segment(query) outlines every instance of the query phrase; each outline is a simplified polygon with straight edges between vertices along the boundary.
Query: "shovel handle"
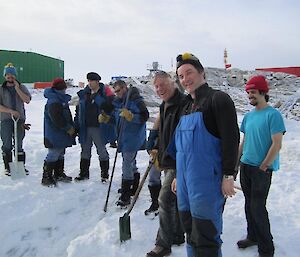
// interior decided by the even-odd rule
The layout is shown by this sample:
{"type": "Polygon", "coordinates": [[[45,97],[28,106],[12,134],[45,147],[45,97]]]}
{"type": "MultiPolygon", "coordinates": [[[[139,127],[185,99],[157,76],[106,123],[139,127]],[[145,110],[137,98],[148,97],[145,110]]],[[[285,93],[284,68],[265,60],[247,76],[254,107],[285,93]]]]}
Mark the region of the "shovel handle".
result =
{"type": "Polygon", "coordinates": [[[150,162],[146,170],[146,171],[143,176],[141,181],[133,198],[133,200],[130,205],[127,211],[124,215],[125,216],[129,216],[137,200],[141,190],[150,171],[157,157],[157,153],[150,161],[150,162]]]}
{"type": "Polygon", "coordinates": [[[20,118],[20,117],[15,118],[13,114],[11,114],[11,117],[14,122],[18,122],[20,118]]]}
{"type": "Polygon", "coordinates": [[[13,114],[11,114],[11,117],[14,123],[14,143],[15,157],[15,161],[18,162],[18,139],[17,126],[17,122],[18,122],[20,118],[19,117],[15,118],[13,114]]]}

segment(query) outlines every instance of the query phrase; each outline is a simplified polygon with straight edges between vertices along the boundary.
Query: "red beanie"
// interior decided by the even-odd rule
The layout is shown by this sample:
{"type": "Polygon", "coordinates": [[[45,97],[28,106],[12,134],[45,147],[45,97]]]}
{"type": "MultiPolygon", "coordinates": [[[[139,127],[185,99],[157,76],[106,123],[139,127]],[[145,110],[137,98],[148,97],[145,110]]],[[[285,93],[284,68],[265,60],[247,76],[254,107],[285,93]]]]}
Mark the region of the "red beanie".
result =
{"type": "Polygon", "coordinates": [[[261,76],[255,76],[250,79],[247,83],[245,89],[247,91],[253,89],[254,89],[267,93],[269,90],[268,82],[267,82],[265,77],[260,75],[261,76]]]}
{"type": "Polygon", "coordinates": [[[63,90],[67,88],[67,86],[64,80],[65,79],[59,78],[57,78],[53,80],[52,84],[52,88],[56,89],[57,90],[63,90]]]}

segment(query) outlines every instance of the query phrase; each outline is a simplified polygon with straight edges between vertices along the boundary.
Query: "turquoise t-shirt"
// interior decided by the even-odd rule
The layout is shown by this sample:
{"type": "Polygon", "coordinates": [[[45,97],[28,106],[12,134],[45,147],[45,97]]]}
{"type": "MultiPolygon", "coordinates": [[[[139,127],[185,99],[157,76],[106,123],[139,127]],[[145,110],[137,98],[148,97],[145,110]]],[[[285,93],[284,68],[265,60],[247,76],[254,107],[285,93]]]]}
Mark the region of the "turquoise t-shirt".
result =
{"type": "MultiPolygon", "coordinates": [[[[245,115],[242,122],[240,130],[242,132],[245,134],[242,157],[241,158],[241,162],[250,165],[254,166],[258,166],[262,163],[266,156],[272,144],[272,135],[279,133],[284,133],[286,130],[282,117],[279,111],[270,106],[269,106],[261,110],[257,110],[255,109],[245,115]]],[[[269,168],[275,171],[279,169],[279,154],[277,154],[276,158],[272,164],[269,168]]]]}

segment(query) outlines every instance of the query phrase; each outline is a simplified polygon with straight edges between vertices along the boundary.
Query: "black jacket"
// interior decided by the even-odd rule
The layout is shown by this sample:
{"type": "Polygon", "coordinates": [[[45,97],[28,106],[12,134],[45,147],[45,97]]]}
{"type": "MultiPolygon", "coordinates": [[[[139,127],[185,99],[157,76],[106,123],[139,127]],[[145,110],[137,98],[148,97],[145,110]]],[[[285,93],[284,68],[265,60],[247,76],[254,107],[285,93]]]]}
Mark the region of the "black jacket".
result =
{"type": "Polygon", "coordinates": [[[203,113],[203,117],[206,128],[210,133],[221,140],[222,170],[224,175],[233,175],[237,159],[240,135],[235,107],[233,102],[229,95],[221,91],[210,88],[207,83],[196,89],[196,98],[194,101],[189,94],[186,98],[186,104],[183,109],[183,115],[198,111],[203,113]]]}
{"type": "Polygon", "coordinates": [[[180,92],[176,89],[174,94],[168,102],[163,102],[160,106],[160,122],[159,126],[158,149],[158,159],[161,169],[176,169],[176,161],[172,157],[167,154],[166,150],[169,144],[173,138],[173,134],[179,121],[182,111],[182,109],[185,105],[185,95],[180,92]]]}

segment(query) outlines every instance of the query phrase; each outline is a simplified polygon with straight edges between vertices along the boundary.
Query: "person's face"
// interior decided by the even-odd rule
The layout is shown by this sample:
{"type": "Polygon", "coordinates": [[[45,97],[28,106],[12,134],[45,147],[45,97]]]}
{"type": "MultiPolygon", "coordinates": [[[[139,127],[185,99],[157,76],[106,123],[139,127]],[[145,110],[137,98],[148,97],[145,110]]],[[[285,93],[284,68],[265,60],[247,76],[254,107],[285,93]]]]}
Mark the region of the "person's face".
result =
{"type": "Polygon", "coordinates": [[[91,90],[96,90],[99,86],[99,82],[95,80],[88,80],[88,85],[91,90]]]}
{"type": "Polygon", "coordinates": [[[184,64],[180,66],[177,71],[178,77],[181,84],[184,88],[189,94],[193,94],[197,88],[204,84],[205,82],[205,80],[204,71],[199,72],[193,65],[189,64],[184,64]]]}
{"type": "Polygon", "coordinates": [[[173,96],[175,91],[175,87],[174,83],[170,78],[164,77],[157,77],[154,82],[154,87],[157,94],[163,101],[167,101],[173,96]]]}
{"type": "Polygon", "coordinates": [[[5,75],[6,82],[7,81],[11,83],[13,83],[15,81],[16,77],[13,75],[8,73],[8,74],[5,75]]]}
{"type": "Polygon", "coordinates": [[[255,89],[251,89],[247,91],[249,102],[251,105],[256,106],[264,101],[265,99],[264,95],[260,94],[259,91],[260,90],[255,89]]]}
{"type": "Polygon", "coordinates": [[[114,91],[117,97],[121,99],[125,95],[126,91],[126,87],[124,87],[116,86],[114,89],[114,91]]]}

